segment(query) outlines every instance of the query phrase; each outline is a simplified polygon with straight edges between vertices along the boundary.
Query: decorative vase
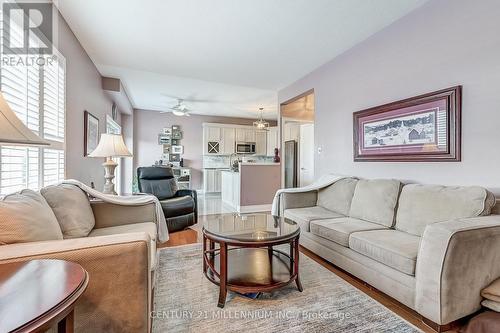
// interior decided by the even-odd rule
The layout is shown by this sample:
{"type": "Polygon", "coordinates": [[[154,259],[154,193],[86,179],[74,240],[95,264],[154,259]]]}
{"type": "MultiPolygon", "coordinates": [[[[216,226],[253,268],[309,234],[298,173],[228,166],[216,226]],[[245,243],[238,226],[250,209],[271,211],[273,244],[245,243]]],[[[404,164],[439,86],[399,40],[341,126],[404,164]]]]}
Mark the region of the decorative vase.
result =
{"type": "Polygon", "coordinates": [[[275,148],[274,151],[274,160],[272,160],[276,163],[279,163],[280,161],[279,153],[279,149],[277,148],[275,148]]]}

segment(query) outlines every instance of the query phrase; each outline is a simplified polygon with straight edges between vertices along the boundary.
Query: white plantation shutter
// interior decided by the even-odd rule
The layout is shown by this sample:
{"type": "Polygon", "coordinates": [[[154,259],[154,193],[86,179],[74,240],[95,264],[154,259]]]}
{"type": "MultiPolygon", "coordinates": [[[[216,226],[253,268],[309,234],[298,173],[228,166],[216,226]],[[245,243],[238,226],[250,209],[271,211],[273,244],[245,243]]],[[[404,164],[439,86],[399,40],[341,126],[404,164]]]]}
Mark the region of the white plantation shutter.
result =
{"type": "Polygon", "coordinates": [[[64,179],[64,150],[58,150],[45,148],[43,151],[43,181],[44,185],[54,184],[59,182],[64,179]]]}
{"type": "Polygon", "coordinates": [[[35,190],[39,188],[39,148],[10,146],[2,146],[0,150],[0,174],[1,194],[5,194],[15,192],[25,188],[29,188],[35,190]]]}
{"type": "Polygon", "coordinates": [[[44,122],[43,126],[45,139],[63,142],[64,140],[64,121],[65,111],[64,90],[64,63],[61,61],[52,61],[43,66],[43,108],[44,122]]]}
{"type": "MultiPolygon", "coordinates": [[[[11,193],[25,188],[38,189],[43,186],[56,183],[64,179],[65,169],[64,159],[65,115],[65,58],[54,48],[55,57],[46,56],[45,66],[40,66],[34,61],[26,61],[31,56],[2,53],[2,57],[6,57],[10,61],[0,61],[0,88],[4,97],[11,108],[26,126],[51,143],[50,147],[44,148],[32,147],[0,146],[0,195],[11,193]]],[[[23,32],[20,25],[10,21],[11,27],[11,45],[16,46],[22,45],[23,32]]],[[[0,20],[1,43],[3,48],[3,26],[0,20]]]]}

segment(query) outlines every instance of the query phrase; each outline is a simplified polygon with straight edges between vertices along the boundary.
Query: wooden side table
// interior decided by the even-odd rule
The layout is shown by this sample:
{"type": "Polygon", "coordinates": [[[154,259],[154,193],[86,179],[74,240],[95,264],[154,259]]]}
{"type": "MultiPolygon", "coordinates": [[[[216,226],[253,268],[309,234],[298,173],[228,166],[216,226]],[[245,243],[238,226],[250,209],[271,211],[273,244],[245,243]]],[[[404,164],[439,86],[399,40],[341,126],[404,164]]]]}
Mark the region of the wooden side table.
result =
{"type": "Polygon", "coordinates": [[[43,259],[4,264],[0,264],[0,332],[44,332],[56,324],[58,325],[58,333],[69,333],[74,331],[74,309],[76,302],[86,289],[89,279],[88,274],[79,264],[61,260],[48,260],[43,259]]]}

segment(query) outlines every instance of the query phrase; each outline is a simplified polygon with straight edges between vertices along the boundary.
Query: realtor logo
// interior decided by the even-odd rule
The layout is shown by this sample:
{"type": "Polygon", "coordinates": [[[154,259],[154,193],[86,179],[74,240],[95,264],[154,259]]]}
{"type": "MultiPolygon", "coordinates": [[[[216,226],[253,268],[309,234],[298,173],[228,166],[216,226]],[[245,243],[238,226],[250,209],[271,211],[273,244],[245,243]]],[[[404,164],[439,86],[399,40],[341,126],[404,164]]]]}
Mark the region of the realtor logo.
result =
{"type": "Polygon", "coordinates": [[[43,55],[52,54],[53,22],[53,4],[49,2],[26,2],[8,3],[4,2],[2,5],[3,19],[3,41],[2,54],[14,54],[18,55],[25,54],[30,54],[43,55]]]}

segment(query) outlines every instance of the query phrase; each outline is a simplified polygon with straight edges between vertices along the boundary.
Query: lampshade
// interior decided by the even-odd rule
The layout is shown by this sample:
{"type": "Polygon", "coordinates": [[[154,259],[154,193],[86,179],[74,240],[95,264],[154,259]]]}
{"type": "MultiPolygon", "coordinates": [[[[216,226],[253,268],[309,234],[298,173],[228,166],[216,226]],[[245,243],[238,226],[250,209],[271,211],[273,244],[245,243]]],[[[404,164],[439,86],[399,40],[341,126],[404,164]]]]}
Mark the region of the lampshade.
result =
{"type": "Polygon", "coordinates": [[[90,157],[131,157],[132,155],[127,148],[125,144],[121,135],[111,134],[102,134],[98,145],[95,149],[89,156],[90,157]]]}
{"type": "Polygon", "coordinates": [[[38,136],[29,129],[23,123],[11,109],[0,92],[0,145],[27,145],[32,146],[49,145],[49,143],[38,136]]]}

